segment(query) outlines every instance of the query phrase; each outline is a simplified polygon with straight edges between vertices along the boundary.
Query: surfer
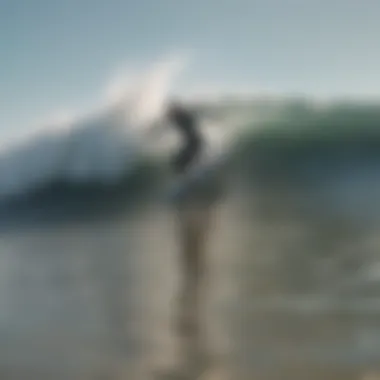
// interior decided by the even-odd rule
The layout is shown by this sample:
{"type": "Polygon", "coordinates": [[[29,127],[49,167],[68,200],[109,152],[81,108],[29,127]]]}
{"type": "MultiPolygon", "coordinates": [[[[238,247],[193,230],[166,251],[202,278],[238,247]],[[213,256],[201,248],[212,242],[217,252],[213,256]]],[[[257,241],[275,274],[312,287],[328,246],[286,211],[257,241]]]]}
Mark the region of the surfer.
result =
{"type": "Polygon", "coordinates": [[[198,129],[199,127],[195,113],[177,103],[172,103],[168,109],[167,115],[169,120],[181,135],[183,140],[183,146],[175,156],[172,161],[172,168],[175,174],[185,174],[192,165],[200,156],[204,144],[202,137],[198,129]]]}

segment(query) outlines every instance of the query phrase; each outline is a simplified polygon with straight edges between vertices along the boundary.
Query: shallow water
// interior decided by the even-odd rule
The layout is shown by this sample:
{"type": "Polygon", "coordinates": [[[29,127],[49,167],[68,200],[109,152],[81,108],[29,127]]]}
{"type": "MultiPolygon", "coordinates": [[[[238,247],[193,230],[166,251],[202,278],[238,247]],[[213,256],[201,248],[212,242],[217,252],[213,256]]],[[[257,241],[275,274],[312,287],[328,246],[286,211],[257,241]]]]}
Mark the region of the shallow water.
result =
{"type": "MultiPolygon", "coordinates": [[[[322,199],[303,189],[280,188],[270,191],[243,186],[234,191],[216,207],[208,247],[208,275],[204,295],[206,299],[203,320],[203,337],[213,358],[206,378],[256,379],[370,379],[380,362],[380,285],[378,224],[374,217],[363,228],[353,214],[339,212],[347,209],[348,204],[340,204],[337,212],[327,205],[325,194],[322,199]]],[[[154,379],[153,374],[173,368],[180,359],[181,347],[192,344],[178,338],[173,329],[176,291],[179,279],[174,213],[166,206],[151,201],[140,208],[123,212],[121,216],[98,216],[87,219],[73,217],[59,223],[56,217],[43,223],[23,222],[23,228],[17,228],[17,215],[13,215],[13,227],[0,230],[0,351],[0,379],[154,379]]]]}

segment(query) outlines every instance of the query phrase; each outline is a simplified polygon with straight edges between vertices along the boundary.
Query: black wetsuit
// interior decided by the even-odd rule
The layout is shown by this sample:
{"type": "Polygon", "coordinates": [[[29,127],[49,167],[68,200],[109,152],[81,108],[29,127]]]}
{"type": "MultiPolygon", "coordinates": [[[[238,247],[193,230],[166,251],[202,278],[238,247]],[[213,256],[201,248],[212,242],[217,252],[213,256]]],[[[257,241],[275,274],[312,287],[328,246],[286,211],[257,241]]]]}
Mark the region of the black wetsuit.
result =
{"type": "Polygon", "coordinates": [[[198,157],[201,151],[203,144],[202,137],[197,129],[198,127],[196,117],[192,112],[181,107],[173,107],[169,112],[169,118],[173,123],[181,134],[184,141],[182,148],[180,150],[175,156],[172,162],[172,168],[176,174],[181,174],[187,171],[191,165],[198,157]]]}

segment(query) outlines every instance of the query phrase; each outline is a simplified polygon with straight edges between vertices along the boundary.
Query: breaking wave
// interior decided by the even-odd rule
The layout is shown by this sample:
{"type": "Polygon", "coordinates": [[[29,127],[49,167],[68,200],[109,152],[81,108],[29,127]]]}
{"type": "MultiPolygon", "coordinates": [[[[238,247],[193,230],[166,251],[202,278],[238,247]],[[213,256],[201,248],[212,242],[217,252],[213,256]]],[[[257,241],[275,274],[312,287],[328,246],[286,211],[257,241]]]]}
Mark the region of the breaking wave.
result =
{"type": "Polygon", "coordinates": [[[89,183],[96,183],[108,185],[117,183],[131,174],[141,161],[144,155],[143,134],[147,127],[158,119],[165,105],[171,81],[178,70],[178,60],[168,59],[139,74],[135,74],[127,83],[119,78],[107,88],[107,101],[92,112],[69,119],[57,120],[46,124],[44,128],[17,138],[9,139],[3,142],[0,152],[0,198],[3,200],[11,197],[29,193],[48,186],[57,182],[77,185],[89,183]]]}

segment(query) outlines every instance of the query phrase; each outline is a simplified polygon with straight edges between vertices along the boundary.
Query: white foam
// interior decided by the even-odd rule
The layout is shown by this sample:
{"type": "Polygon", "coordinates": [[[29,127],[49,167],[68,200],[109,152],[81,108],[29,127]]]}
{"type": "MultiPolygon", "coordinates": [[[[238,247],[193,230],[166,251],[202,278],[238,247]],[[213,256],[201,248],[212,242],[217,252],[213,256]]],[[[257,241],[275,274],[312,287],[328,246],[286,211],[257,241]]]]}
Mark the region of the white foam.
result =
{"type": "MultiPolygon", "coordinates": [[[[98,106],[96,110],[83,115],[57,118],[16,138],[3,140],[0,152],[0,197],[9,196],[26,192],[36,186],[56,180],[73,181],[88,181],[111,182],[116,181],[133,169],[143,148],[141,134],[143,128],[160,116],[174,75],[178,73],[179,65],[174,57],[161,61],[144,71],[136,73],[136,80],[124,87],[125,82],[121,82],[117,95],[108,96],[105,103],[98,106]]],[[[114,87],[118,83],[112,81],[114,87]]]]}

